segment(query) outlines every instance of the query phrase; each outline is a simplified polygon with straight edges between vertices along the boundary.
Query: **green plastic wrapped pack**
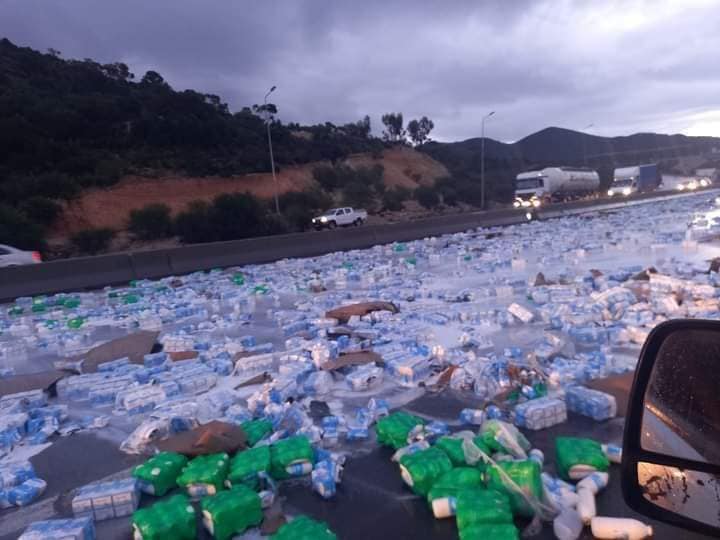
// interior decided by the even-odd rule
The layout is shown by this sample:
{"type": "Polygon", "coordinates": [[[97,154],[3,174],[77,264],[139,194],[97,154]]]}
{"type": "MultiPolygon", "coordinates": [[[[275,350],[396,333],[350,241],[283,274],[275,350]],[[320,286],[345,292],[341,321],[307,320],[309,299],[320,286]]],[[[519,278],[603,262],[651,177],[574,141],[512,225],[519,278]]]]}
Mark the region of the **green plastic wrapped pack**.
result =
{"type": "Polygon", "coordinates": [[[253,448],[237,453],[232,459],[230,465],[230,471],[226,481],[226,485],[231,486],[242,484],[254,489],[258,486],[258,472],[270,471],[271,453],[269,446],[266,445],[253,448]]]}
{"type": "Polygon", "coordinates": [[[300,435],[281,440],[270,446],[270,473],[273,478],[278,479],[285,479],[294,476],[288,468],[294,466],[305,467],[305,474],[311,473],[314,454],[312,447],[308,438],[303,435],[300,435]]]}
{"type": "Polygon", "coordinates": [[[517,529],[514,524],[492,524],[490,525],[475,525],[459,530],[459,540],[519,540],[520,537],[517,529]]]}
{"type": "Polygon", "coordinates": [[[219,540],[226,540],[245,531],[249,527],[259,525],[263,519],[260,496],[253,490],[241,484],[231,489],[203,499],[201,503],[203,518],[203,524],[210,534],[219,540]]]}
{"type": "Polygon", "coordinates": [[[271,538],[273,540],[337,540],[336,535],[329,529],[325,523],[314,520],[306,516],[300,516],[283,525],[271,538]]]}
{"type": "Polygon", "coordinates": [[[542,495],[541,467],[536,461],[530,460],[512,461],[501,462],[496,466],[489,466],[486,472],[488,489],[494,489],[500,492],[506,493],[509,498],[511,507],[514,514],[529,517],[534,516],[534,510],[520,494],[507,487],[498,469],[502,469],[520,488],[526,495],[530,495],[539,501],[542,495]]]}
{"type": "Polygon", "coordinates": [[[164,452],[156,455],[144,463],[134,468],[132,476],[137,478],[141,490],[145,493],[157,496],[163,496],[170,490],[177,486],[177,479],[188,461],[186,457],[180,454],[168,452],[164,452]]]}
{"type": "Polygon", "coordinates": [[[196,538],[196,520],[195,511],[187,496],[179,494],[173,496],[166,500],[158,502],[148,508],[140,509],[134,512],[132,522],[135,540],[192,540],[196,538]]]}
{"type": "Polygon", "coordinates": [[[484,421],[479,438],[491,451],[496,452],[508,453],[516,458],[523,459],[527,458],[527,452],[531,449],[531,445],[525,437],[514,425],[495,419],[484,421]]]}
{"type": "Polygon", "coordinates": [[[233,283],[237,285],[244,285],[245,283],[245,278],[243,274],[241,273],[235,273],[232,278],[233,283]]]}
{"type": "MultiPolygon", "coordinates": [[[[434,446],[438,447],[445,452],[452,462],[455,467],[467,465],[464,452],[462,446],[463,439],[455,437],[445,436],[437,440],[434,446]]],[[[492,453],[483,440],[482,437],[478,436],[473,439],[473,441],[479,449],[488,454],[492,453]]],[[[484,462],[479,462],[476,466],[477,466],[484,470],[484,462]]]]}
{"type": "Polygon", "coordinates": [[[427,498],[429,503],[438,498],[455,497],[461,491],[470,488],[483,486],[483,475],[478,469],[470,467],[456,467],[438,477],[429,491],[427,498]]]}
{"type": "Polygon", "coordinates": [[[225,453],[217,453],[219,454],[204,455],[196,457],[189,462],[184,468],[177,480],[178,485],[187,489],[190,494],[193,495],[198,493],[203,495],[216,493],[224,488],[224,483],[229,470],[229,456],[225,453]],[[201,485],[206,489],[199,491],[201,485]]]}
{"type": "Polygon", "coordinates": [[[406,484],[417,494],[423,496],[427,496],[430,490],[438,479],[453,468],[452,463],[446,454],[438,448],[430,447],[430,448],[408,455],[403,456],[400,460],[400,466],[402,477],[406,484]]]}
{"type": "Polygon", "coordinates": [[[247,421],[241,424],[241,427],[247,436],[247,444],[251,447],[270,434],[273,430],[271,421],[259,419],[257,420],[253,420],[247,421]]]}
{"type": "Polygon", "coordinates": [[[471,488],[481,487],[483,484],[483,475],[478,469],[470,467],[457,467],[441,475],[434,483],[428,494],[427,499],[432,509],[435,518],[440,519],[450,517],[455,514],[454,510],[457,496],[461,491],[471,488]]]}
{"type": "Polygon", "coordinates": [[[457,526],[460,531],[471,526],[478,525],[514,523],[510,500],[506,494],[493,489],[475,488],[469,488],[459,492],[456,498],[456,514],[457,526]]]}
{"type": "Polygon", "coordinates": [[[566,480],[578,480],[595,471],[606,472],[609,467],[609,462],[599,443],[591,439],[568,437],[559,437],[555,439],[556,461],[556,467],[559,475],[566,480]]]}
{"type": "Polygon", "coordinates": [[[378,442],[383,445],[390,446],[396,450],[405,446],[408,444],[407,438],[410,431],[417,425],[424,425],[425,421],[420,418],[403,411],[397,411],[377,421],[375,428],[378,442]]]}

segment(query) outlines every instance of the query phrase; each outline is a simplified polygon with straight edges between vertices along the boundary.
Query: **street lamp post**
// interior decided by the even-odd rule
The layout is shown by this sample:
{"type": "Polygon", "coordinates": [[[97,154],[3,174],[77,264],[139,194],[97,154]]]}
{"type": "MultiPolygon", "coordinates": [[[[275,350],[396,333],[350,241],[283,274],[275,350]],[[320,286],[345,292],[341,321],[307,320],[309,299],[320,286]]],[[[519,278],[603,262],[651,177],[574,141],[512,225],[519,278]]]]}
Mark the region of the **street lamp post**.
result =
{"type": "Polygon", "coordinates": [[[274,196],[276,213],[280,215],[280,211],[278,195],[278,188],[272,145],[270,123],[270,114],[267,108],[267,98],[276,88],[276,86],[272,86],[265,96],[264,99],[264,111],[266,115],[265,121],[266,121],[268,141],[271,163],[271,167],[274,186],[274,196]]]}
{"type": "Polygon", "coordinates": [[[495,111],[491,111],[491,112],[483,117],[481,123],[481,207],[484,211],[485,207],[485,182],[484,178],[485,160],[485,120],[494,115],[495,111]]]}
{"type": "MultiPolygon", "coordinates": [[[[587,167],[588,166],[586,150],[586,135],[587,134],[583,133],[583,159],[585,167],[587,167]]],[[[593,122],[584,127],[583,130],[584,131],[594,127],[594,126],[593,122]]]]}

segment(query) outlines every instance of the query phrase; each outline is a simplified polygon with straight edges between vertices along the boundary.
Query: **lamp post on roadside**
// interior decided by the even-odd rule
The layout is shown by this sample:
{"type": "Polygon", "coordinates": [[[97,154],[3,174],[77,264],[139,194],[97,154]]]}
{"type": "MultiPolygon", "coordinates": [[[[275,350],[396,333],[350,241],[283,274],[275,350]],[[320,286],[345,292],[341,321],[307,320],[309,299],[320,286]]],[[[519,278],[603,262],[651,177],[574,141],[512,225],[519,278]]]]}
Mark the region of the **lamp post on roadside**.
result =
{"type": "MultiPolygon", "coordinates": [[[[583,133],[583,159],[585,167],[589,166],[588,165],[587,161],[586,148],[586,135],[587,134],[583,133]]],[[[583,130],[584,131],[594,127],[594,126],[593,122],[584,127],[583,130]]]]}
{"type": "Polygon", "coordinates": [[[494,115],[495,111],[492,111],[486,115],[482,118],[481,125],[481,209],[485,210],[485,182],[484,178],[485,160],[485,120],[494,115]]]}
{"type": "Polygon", "coordinates": [[[276,213],[280,215],[280,211],[278,195],[278,188],[273,153],[271,137],[270,120],[271,116],[267,108],[267,98],[276,88],[276,86],[272,86],[265,96],[263,109],[267,118],[265,118],[267,128],[267,132],[272,174],[274,186],[274,196],[276,213]]]}

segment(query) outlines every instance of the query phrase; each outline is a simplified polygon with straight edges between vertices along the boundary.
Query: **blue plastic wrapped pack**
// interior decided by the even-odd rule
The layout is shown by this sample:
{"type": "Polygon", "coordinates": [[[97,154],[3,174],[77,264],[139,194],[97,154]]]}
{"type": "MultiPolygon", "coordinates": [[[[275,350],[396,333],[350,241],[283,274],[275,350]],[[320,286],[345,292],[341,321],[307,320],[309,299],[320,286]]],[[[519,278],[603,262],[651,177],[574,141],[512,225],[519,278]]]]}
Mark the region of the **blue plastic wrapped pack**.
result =
{"type": "Polygon", "coordinates": [[[96,522],[117,517],[130,516],[137,508],[140,497],[138,484],[136,478],[127,478],[122,480],[92,484],[80,488],[72,501],[72,507],[75,517],[91,516],[96,522]]]}
{"type": "Polygon", "coordinates": [[[336,485],[339,481],[341,468],[336,462],[330,460],[326,460],[316,463],[311,473],[311,480],[313,488],[322,498],[327,499],[333,497],[336,493],[336,485]]]}
{"type": "Polygon", "coordinates": [[[35,522],[28,526],[18,540],[95,540],[96,538],[94,523],[90,517],[75,519],[59,519],[35,522]]]}
{"type": "Polygon", "coordinates": [[[378,367],[373,364],[367,364],[356,368],[346,376],[346,381],[352,390],[359,391],[367,390],[375,385],[380,383],[383,379],[383,369],[378,367]]]}
{"type": "Polygon", "coordinates": [[[483,424],[484,418],[484,414],[483,410],[477,409],[471,409],[467,408],[461,410],[459,417],[461,423],[467,425],[475,425],[479,426],[483,424]]]}
{"type": "Polygon", "coordinates": [[[39,478],[29,478],[22,483],[5,491],[5,496],[9,504],[17,506],[26,506],[30,504],[40,497],[44,492],[48,484],[43,480],[39,478]]]}
{"type": "Polygon", "coordinates": [[[531,400],[516,406],[514,413],[514,422],[516,426],[528,429],[535,430],[544,429],[567,421],[567,411],[565,403],[562,400],[548,396],[531,400]]]}
{"type": "Polygon", "coordinates": [[[597,421],[605,420],[616,416],[617,412],[617,404],[614,396],[600,391],[591,389],[578,385],[574,385],[566,388],[565,400],[568,408],[571,411],[592,418],[597,421]]]}

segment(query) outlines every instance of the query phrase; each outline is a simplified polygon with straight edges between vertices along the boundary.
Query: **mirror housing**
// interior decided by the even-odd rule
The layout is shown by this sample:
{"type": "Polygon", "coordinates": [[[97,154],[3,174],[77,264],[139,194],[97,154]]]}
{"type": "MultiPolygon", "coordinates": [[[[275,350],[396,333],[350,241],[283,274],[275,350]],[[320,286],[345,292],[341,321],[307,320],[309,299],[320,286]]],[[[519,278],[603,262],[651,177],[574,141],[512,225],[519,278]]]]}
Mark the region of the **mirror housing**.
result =
{"type": "Polygon", "coordinates": [[[710,421],[715,423],[720,411],[720,355],[714,351],[720,350],[720,321],[679,319],[663,322],[651,331],[641,351],[630,395],[623,440],[622,469],[622,492],[626,505],[641,514],[682,528],[716,536],[720,535],[720,514],[717,510],[720,493],[720,461],[714,451],[720,444],[716,429],[694,429],[698,421],[705,427],[705,411],[712,411],[710,421]],[[717,384],[713,402],[708,404],[707,389],[717,384]],[[707,363],[713,362],[717,357],[717,370],[703,368],[703,360],[707,363]],[[670,375],[671,379],[659,384],[661,378],[670,375]],[[702,446],[702,454],[693,451],[697,446],[702,446]],[[699,386],[699,398],[692,391],[699,386]],[[686,406],[689,402],[691,413],[686,406]]]}

